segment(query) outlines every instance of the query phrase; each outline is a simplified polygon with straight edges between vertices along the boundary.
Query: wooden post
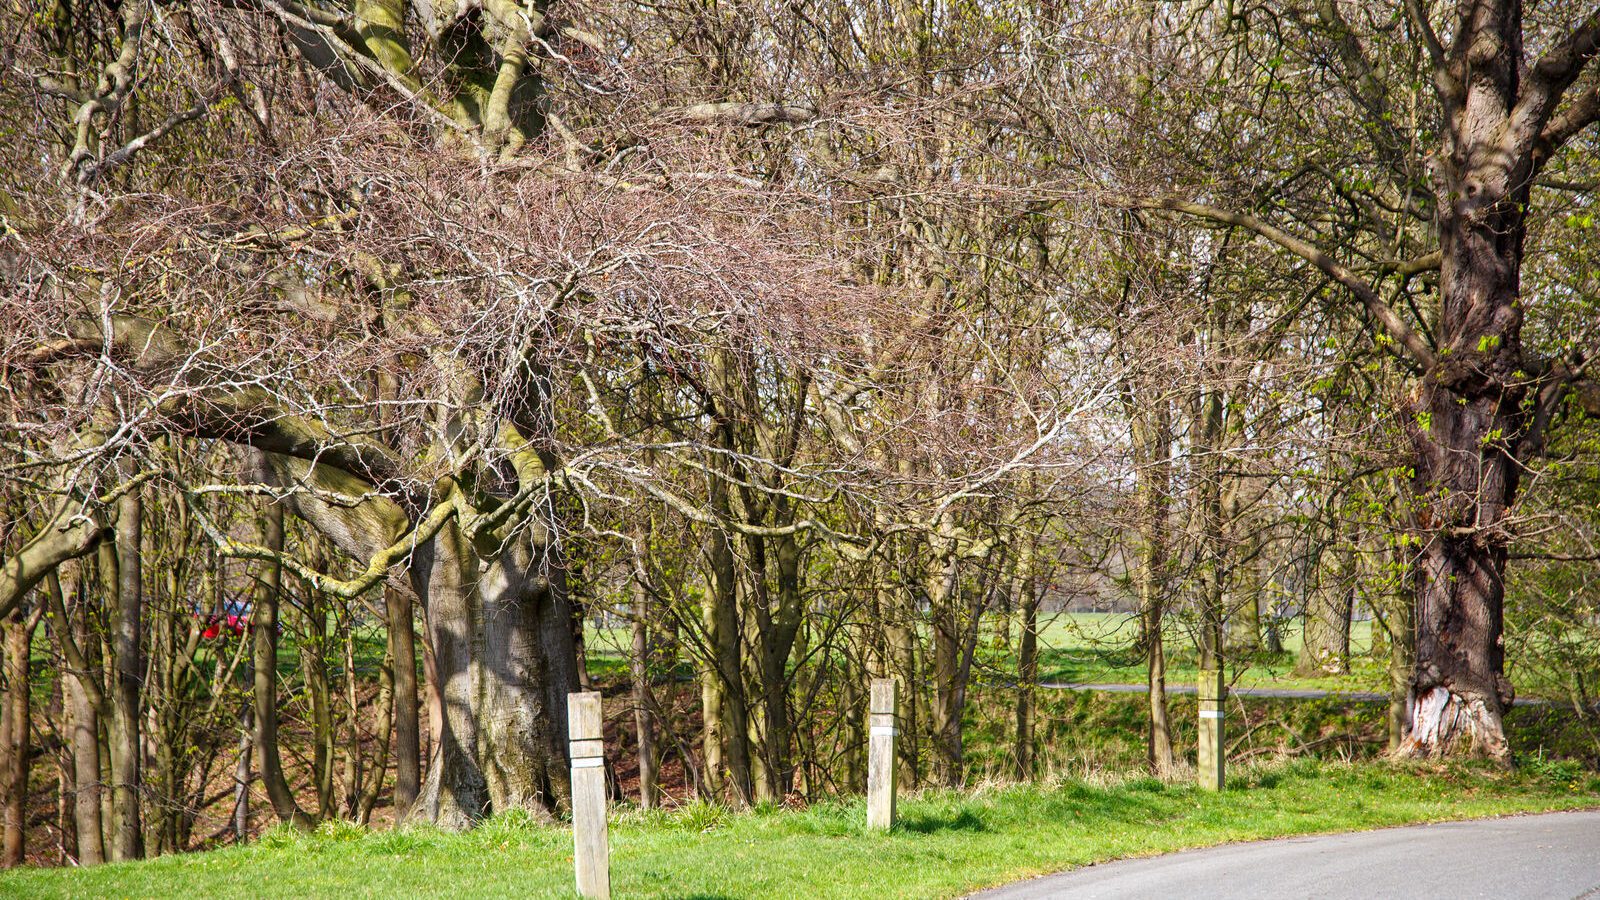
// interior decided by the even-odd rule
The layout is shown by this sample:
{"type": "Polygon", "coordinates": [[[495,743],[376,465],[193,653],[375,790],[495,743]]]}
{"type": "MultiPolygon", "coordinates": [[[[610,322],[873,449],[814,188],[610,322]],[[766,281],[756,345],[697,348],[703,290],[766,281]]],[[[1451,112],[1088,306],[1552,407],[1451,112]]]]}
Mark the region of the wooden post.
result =
{"type": "Polygon", "coordinates": [[[1198,692],[1198,785],[1202,790],[1221,791],[1225,783],[1224,723],[1226,691],[1223,669],[1204,669],[1199,672],[1198,692]]]}
{"type": "Polygon", "coordinates": [[[605,781],[601,695],[597,692],[568,693],[568,713],[570,746],[572,811],[574,840],[574,861],[578,894],[584,897],[610,900],[607,828],[607,799],[605,781]]]}
{"type": "Polygon", "coordinates": [[[898,730],[896,681],[889,679],[874,679],[871,684],[869,726],[868,793],[867,823],[869,828],[886,830],[892,827],[895,818],[897,769],[896,744],[898,730]]]}

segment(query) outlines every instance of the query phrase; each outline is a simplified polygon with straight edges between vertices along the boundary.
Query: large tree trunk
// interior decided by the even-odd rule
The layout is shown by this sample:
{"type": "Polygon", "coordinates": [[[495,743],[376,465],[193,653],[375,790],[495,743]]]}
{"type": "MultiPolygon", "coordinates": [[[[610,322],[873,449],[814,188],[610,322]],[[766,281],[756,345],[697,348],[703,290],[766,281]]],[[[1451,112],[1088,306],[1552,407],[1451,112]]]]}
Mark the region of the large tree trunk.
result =
{"type": "Polygon", "coordinates": [[[1504,672],[1503,619],[1505,548],[1484,545],[1478,537],[1454,538],[1436,534],[1424,548],[1419,562],[1422,572],[1417,596],[1415,666],[1411,689],[1411,723],[1399,753],[1409,756],[1432,756],[1459,751],[1500,760],[1510,759],[1502,719],[1515,694],[1504,672]]]}
{"type": "Polygon", "coordinates": [[[1525,424],[1518,408],[1520,392],[1508,386],[1516,367],[1503,348],[1519,345],[1515,260],[1520,254],[1520,228],[1514,228],[1516,253],[1503,245],[1507,238],[1466,228],[1446,241],[1443,281],[1447,319],[1452,308],[1470,304],[1487,308],[1494,321],[1461,322],[1480,344],[1501,343],[1498,351],[1477,353],[1474,343],[1461,347],[1425,379],[1420,405],[1427,428],[1414,431],[1419,463],[1413,484],[1423,541],[1416,563],[1415,656],[1408,735],[1397,752],[1414,757],[1463,752],[1504,761],[1510,758],[1502,718],[1515,694],[1504,673],[1503,620],[1504,580],[1509,535],[1503,525],[1516,491],[1518,466],[1505,451],[1507,436],[1517,435],[1525,424]]]}
{"type": "Polygon", "coordinates": [[[490,565],[478,584],[482,607],[481,659],[483,688],[479,717],[484,724],[479,751],[494,812],[516,809],[551,812],[569,801],[567,758],[567,696],[579,683],[576,652],[569,625],[573,618],[561,567],[546,551],[548,535],[539,523],[530,523],[490,565]]]}
{"type": "Polygon", "coordinates": [[[472,711],[477,707],[473,668],[474,646],[481,624],[470,586],[476,574],[457,529],[448,528],[419,549],[412,569],[419,595],[425,597],[429,636],[435,662],[442,713],[434,757],[419,799],[428,820],[444,828],[459,829],[468,828],[490,812],[486,781],[477,764],[478,722],[472,711]]]}
{"type": "Polygon", "coordinates": [[[446,525],[435,538],[418,548],[414,574],[418,593],[425,596],[443,707],[439,754],[423,788],[420,804],[430,820],[444,828],[463,829],[494,813],[523,808],[544,816],[569,802],[570,788],[566,770],[566,695],[578,686],[570,609],[559,563],[546,552],[548,533],[539,523],[526,523],[489,557],[479,557],[455,524],[446,525]]]}
{"type": "Polygon", "coordinates": [[[1504,673],[1503,607],[1510,507],[1516,495],[1520,466],[1514,456],[1530,422],[1522,404],[1526,393],[1521,337],[1520,270],[1524,252],[1525,217],[1537,154],[1550,152],[1522,134],[1528,150],[1507,152],[1523,123],[1512,116],[1521,94],[1521,16],[1519,4],[1483,4],[1473,14],[1468,38],[1473,36],[1474,78],[1450,124],[1436,192],[1441,256],[1438,361],[1423,379],[1410,428],[1417,463],[1412,483],[1421,541],[1415,613],[1416,655],[1409,734],[1398,752],[1412,757],[1461,752],[1509,760],[1502,718],[1513,700],[1513,688],[1504,673]]]}

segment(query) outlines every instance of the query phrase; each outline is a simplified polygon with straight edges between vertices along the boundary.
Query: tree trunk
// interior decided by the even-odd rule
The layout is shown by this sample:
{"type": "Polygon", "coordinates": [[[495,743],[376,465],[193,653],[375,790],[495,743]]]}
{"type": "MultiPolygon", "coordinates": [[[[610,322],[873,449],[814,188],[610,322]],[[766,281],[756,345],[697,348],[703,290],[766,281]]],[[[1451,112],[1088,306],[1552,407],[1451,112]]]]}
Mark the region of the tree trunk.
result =
{"type": "MultiPolygon", "coordinates": [[[[355,821],[364,826],[368,826],[382,790],[391,744],[390,733],[395,726],[395,663],[393,657],[386,654],[380,673],[381,682],[378,696],[374,734],[378,745],[367,769],[367,780],[353,804],[352,814],[355,821]]],[[[351,752],[353,756],[360,753],[359,732],[359,713],[352,702],[351,724],[352,732],[351,752]]],[[[396,808],[396,822],[403,821],[398,804],[396,808]]]]}
{"type": "MultiPolygon", "coordinates": [[[[368,767],[361,750],[361,720],[355,662],[355,632],[348,624],[336,622],[335,628],[343,632],[341,641],[343,698],[346,710],[345,721],[348,729],[339,778],[343,814],[350,820],[360,822],[359,813],[364,782],[369,774],[368,767]]],[[[384,683],[379,699],[379,714],[384,719],[381,739],[383,754],[373,762],[373,782],[380,785],[387,765],[388,734],[392,707],[392,668],[386,653],[386,659],[380,666],[384,683]]]]}
{"type": "Polygon", "coordinates": [[[1146,657],[1148,690],[1147,762],[1158,778],[1170,776],[1176,768],[1165,683],[1166,665],[1163,627],[1166,613],[1166,577],[1169,492],[1171,488],[1171,415],[1165,398],[1147,407],[1141,405],[1130,387],[1124,387],[1124,402],[1130,412],[1140,509],[1138,560],[1135,573],[1140,611],[1140,640],[1146,657]]]}
{"type": "Polygon", "coordinates": [[[336,737],[333,716],[331,689],[327,662],[328,618],[327,600],[311,587],[302,610],[305,630],[298,647],[298,656],[305,693],[309,698],[311,710],[312,769],[311,782],[316,800],[316,816],[321,821],[333,816],[334,758],[336,737]]]}
{"type": "Polygon", "coordinates": [[[1256,534],[1250,538],[1239,563],[1227,605],[1226,640],[1230,654],[1250,657],[1261,650],[1262,622],[1260,604],[1262,593],[1259,560],[1256,556],[1260,549],[1260,536],[1256,534]]]}
{"type": "Polygon", "coordinates": [[[422,643],[422,664],[424,679],[423,687],[428,726],[427,739],[422,751],[426,771],[430,772],[438,763],[440,751],[440,737],[443,727],[443,702],[437,662],[434,651],[435,643],[428,622],[430,618],[427,606],[424,602],[422,628],[424,636],[422,643]]]}
{"type": "Polygon", "coordinates": [[[961,715],[964,704],[964,686],[960,682],[960,655],[963,630],[956,604],[960,593],[958,564],[953,555],[945,557],[943,569],[929,583],[927,593],[930,599],[933,649],[933,684],[932,725],[934,742],[933,777],[940,786],[959,787],[964,775],[964,753],[961,715]]]}
{"type": "Polygon", "coordinates": [[[548,527],[529,521],[498,546],[496,555],[480,558],[454,523],[446,525],[435,538],[419,547],[414,574],[418,593],[426,597],[443,709],[438,762],[430,771],[420,801],[430,820],[444,828],[463,829],[492,814],[520,808],[544,816],[570,802],[570,787],[566,769],[566,696],[578,685],[570,608],[560,563],[548,553],[548,527]]]}
{"type": "Polygon", "coordinates": [[[1161,534],[1153,532],[1147,535],[1139,577],[1139,629],[1144,650],[1150,714],[1149,728],[1146,733],[1146,758],[1156,776],[1166,778],[1178,768],[1178,757],[1173,752],[1173,723],[1166,704],[1166,637],[1162,630],[1166,616],[1162,571],[1167,563],[1161,534]]]}
{"type": "MultiPolygon", "coordinates": [[[[793,787],[795,772],[792,753],[793,731],[788,705],[790,683],[788,665],[802,621],[804,602],[800,587],[801,556],[799,544],[792,534],[773,538],[777,588],[777,603],[775,612],[758,596],[760,606],[755,617],[760,633],[758,668],[761,683],[762,761],[763,778],[760,787],[762,799],[780,803],[793,787]]],[[[758,573],[766,567],[763,561],[752,566],[758,573]]],[[[780,512],[778,522],[787,524],[787,518],[780,512]]]]}
{"type": "Polygon", "coordinates": [[[3,636],[3,675],[4,691],[0,693],[0,770],[0,796],[0,869],[18,866],[24,863],[29,793],[31,710],[30,662],[32,638],[40,619],[40,615],[30,615],[25,606],[17,606],[0,626],[3,636]]]}
{"type": "Polygon", "coordinates": [[[142,564],[142,490],[129,490],[119,501],[112,570],[115,574],[113,633],[114,683],[111,697],[110,750],[113,826],[110,857],[117,861],[140,859],[144,854],[141,813],[142,801],[141,766],[141,705],[144,671],[142,616],[143,597],[142,564]]]}
{"type": "MultiPolygon", "coordinates": [[[[715,779],[720,782],[724,773],[735,804],[748,807],[755,795],[750,762],[748,728],[749,717],[744,695],[740,649],[741,641],[737,605],[737,575],[731,542],[725,533],[716,530],[710,537],[709,560],[713,583],[707,598],[707,636],[711,658],[711,677],[717,681],[713,691],[703,692],[709,702],[705,710],[707,770],[710,776],[714,756],[721,765],[715,779]]],[[[720,504],[726,513],[725,498],[720,504]]]]}
{"type": "Polygon", "coordinates": [[[1387,743],[1389,752],[1396,753],[1403,745],[1411,717],[1411,682],[1415,667],[1414,622],[1410,598],[1409,594],[1398,599],[1402,602],[1395,603],[1382,623],[1389,638],[1390,655],[1388,669],[1390,685],[1390,699],[1387,720],[1387,743]]]}
{"type": "Polygon", "coordinates": [[[1507,761],[1510,755],[1502,719],[1515,694],[1504,672],[1503,609],[1507,535],[1493,530],[1505,518],[1517,477],[1514,464],[1483,444],[1491,430],[1513,433],[1515,426],[1498,408],[1504,400],[1475,397],[1460,407],[1441,390],[1435,391],[1433,428],[1439,440],[1415,481],[1416,493],[1427,502],[1425,527],[1431,526],[1417,562],[1419,573],[1415,618],[1415,670],[1411,687],[1411,722],[1399,754],[1421,758],[1459,752],[1507,761]]]}
{"type": "MultiPolygon", "coordinates": [[[[466,829],[488,814],[489,802],[484,775],[477,765],[478,723],[472,711],[476,704],[476,686],[472,675],[474,650],[479,624],[470,588],[474,576],[455,529],[449,528],[419,549],[413,570],[418,594],[425,597],[428,626],[436,670],[441,713],[435,753],[419,801],[427,819],[445,829],[466,829]]],[[[561,623],[570,636],[570,623],[561,623]]]]}
{"type": "Polygon", "coordinates": [[[1038,609],[1040,597],[1035,576],[1029,570],[1032,554],[1029,546],[1018,564],[1020,588],[1016,601],[1021,625],[1018,650],[1018,692],[1016,706],[1016,733],[1014,751],[1017,768],[1016,774],[1020,780],[1031,781],[1036,777],[1035,754],[1035,715],[1038,674],[1038,609]]]}
{"type": "Polygon", "coordinates": [[[873,675],[868,667],[860,664],[860,653],[851,653],[842,658],[839,674],[840,679],[841,727],[817,742],[834,748],[834,757],[840,761],[839,783],[844,793],[859,794],[865,792],[865,775],[862,761],[867,751],[863,687],[873,675]]]}
{"type": "MultiPolygon", "coordinates": [[[[702,727],[701,752],[705,791],[709,798],[717,797],[723,792],[726,766],[724,758],[723,722],[725,717],[723,680],[717,669],[717,663],[714,656],[702,662],[700,671],[702,727]]],[[[702,627],[713,655],[719,640],[716,624],[715,606],[717,602],[713,592],[708,592],[704,601],[702,627]]]]}
{"type": "Polygon", "coordinates": [[[235,843],[242,843],[247,839],[249,831],[249,798],[252,770],[250,762],[252,746],[253,712],[247,708],[241,715],[240,737],[234,775],[235,787],[235,797],[232,817],[235,843]]]}
{"type": "Polygon", "coordinates": [[[1442,147],[1431,163],[1441,259],[1435,361],[1422,380],[1406,421],[1417,462],[1411,484],[1421,549],[1416,559],[1415,658],[1409,731],[1398,752],[1411,758],[1463,753],[1510,761],[1502,719],[1515,694],[1504,672],[1503,607],[1510,510],[1517,493],[1522,457],[1538,447],[1542,435],[1530,433],[1529,370],[1522,348],[1520,279],[1531,187],[1540,168],[1565,138],[1551,138],[1542,130],[1593,53],[1569,48],[1570,57],[1530,66],[1524,56],[1522,3],[1480,3],[1462,15],[1456,41],[1471,64],[1471,76],[1449,108],[1442,147]],[[1551,75],[1565,67],[1570,76],[1551,75]]]}
{"type": "Polygon", "coordinates": [[[413,596],[409,590],[385,585],[384,592],[386,615],[388,620],[387,641],[393,675],[394,745],[396,760],[396,778],[394,791],[395,817],[398,823],[406,820],[418,796],[421,780],[421,756],[416,654],[413,625],[413,596]]]}
{"type": "MultiPolygon", "coordinates": [[[[99,708],[80,685],[80,677],[94,677],[89,675],[69,677],[66,687],[71,720],[71,750],[73,758],[74,780],[73,812],[77,841],[77,863],[83,866],[96,865],[105,861],[101,812],[101,764],[99,730],[100,726],[99,708]]],[[[97,642],[84,641],[82,645],[87,649],[97,642]]]]}
{"type": "Polygon", "coordinates": [[[1355,556],[1352,548],[1343,543],[1344,536],[1336,531],[1334,545],[1324,551],[1316,584],[1307,592],[1304,613],[1303,648],[1296,667],[1296,674],[1305,676],[1347,674],[1349,669],[1351,622],[1355,589],[1355,556]]]}
{"type": "Polygon", "coordinates": [[[652,711],[654,704],[650,694],[650,644],[648,628],[650,589],[644,574],[645,561],[641,556],[635,558],[635,575],[632,586],[632,656],[630,660],[633,706],[639,774],[640,805],[642,809],[655,809],[659,804],[657,777],[658,758],[655,743],[655,725],[652,711]]]}
{"type": "MultiPolygon", "coordinates": [[[[282,566],[276,563],[267,563],[259,576],[251,616],[251,633],[253,657],[253,694],[254,746],[259,774],[277,819],[302,828],[309,828],[313,820],[300,809],[283,771],[278,734],[278,699],[277,684],[280,604],[282,584],[282,566]]],[[[284,510],[281,504],[273,502],[264,507],[261,522],[263,546],[280,553],[284,544],[284,510]]]]}
{"type": "Polygon", "coordinates": [[[914,790],[922,785],[920,734],[923,720],[921,697],[929,693],[925,688],[918,690],[913,688],[924,684],[919,672],[915,623],[917,619],[916,600],[909,591],[899,588],[896,583],[896,572],[890,561],[886,560],[881,571],[878,592],[878,607],[885,620],[881,626],[884,644],[878,677],[897,677],[907,694],[900,702],[901,731],[897,744],[899,763],[898,783],[914,790]]]}
{"type": "Polygon", "coordinates": [[[1229,566],[1220,453],[1224,430],[1224,405],[1221,390],[1213,386],[1202,390],[1195,406],[1194,469],[1196,481],[1196,530],[1203,557],[1199,575],[1199,664],[1201,669],[1221,669],[1224,664],[1223,626],[1225,617],[1224,604],[1229,566]]]}
{"type": "Polygon", "coordinates": [[[51,603],[52,623],[64,663],[64,689],[70,725],[68,737],[72,762],[72,806],[78,865],[95,865],[105,861],[101,805],[100,715],[104,693],[97,679],[103,670],[98,653],[100,643],[91,626],[93,615],[85,603],[85,581],[81,573],[70,612],[57,573],[51,573],[48,579],[46,599],[51,603]]]}

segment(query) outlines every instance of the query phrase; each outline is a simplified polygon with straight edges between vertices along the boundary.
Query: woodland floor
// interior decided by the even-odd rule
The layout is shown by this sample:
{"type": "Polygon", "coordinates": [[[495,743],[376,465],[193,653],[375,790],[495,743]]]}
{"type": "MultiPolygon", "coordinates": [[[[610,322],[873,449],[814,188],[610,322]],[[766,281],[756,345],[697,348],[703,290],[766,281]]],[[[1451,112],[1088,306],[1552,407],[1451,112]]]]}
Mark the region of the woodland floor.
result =
{"type": "MultiPolygon", "coordinates": [[[[1512,774],[1462,766],[1422,767],[1279,760],[1240,767],[1228,791],[1214,795],[1148,778],[1055,781],[1041,786],[982,787],[966,792],[928,792],[903,800],[900,825],[888,835],[866,832],[860,801],[822,803],[803,809],[772,809],[734,814],[709,805],[689,804],[667,814],[618,809],[612,831],[614,891],[619,897],[951,897],[986,886],[1098,861],[1242,840],[1534,811],[1600,806],[1600,778],[1577,764],[1527,761],[1512,774]]],[[[538,824],[523,818],[501,818],[465,835],[424,830],[364,831],[353,826],[331,826],[309,836],[276,829],[249,846],[90,869],[32,869],[0,874],[0,894],[10,897],[428,897],[571,896],[571,834],[558,824],[538,824]]]]}

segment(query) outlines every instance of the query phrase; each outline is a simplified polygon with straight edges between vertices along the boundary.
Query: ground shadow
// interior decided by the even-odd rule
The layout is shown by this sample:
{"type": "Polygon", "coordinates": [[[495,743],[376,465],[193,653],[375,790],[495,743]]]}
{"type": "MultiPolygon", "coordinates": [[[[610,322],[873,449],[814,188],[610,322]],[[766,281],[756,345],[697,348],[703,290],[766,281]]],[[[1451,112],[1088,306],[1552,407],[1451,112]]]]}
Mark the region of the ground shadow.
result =
{"type": "Polygon", "coordinates": [[[895,829],[923,834],[929,834],[950,831],[985,832],[991,830],[979,817],[969,810],[964,810],[953,817],[925,814],[914,814],[903,817],[896,824],[895,829]]]}

